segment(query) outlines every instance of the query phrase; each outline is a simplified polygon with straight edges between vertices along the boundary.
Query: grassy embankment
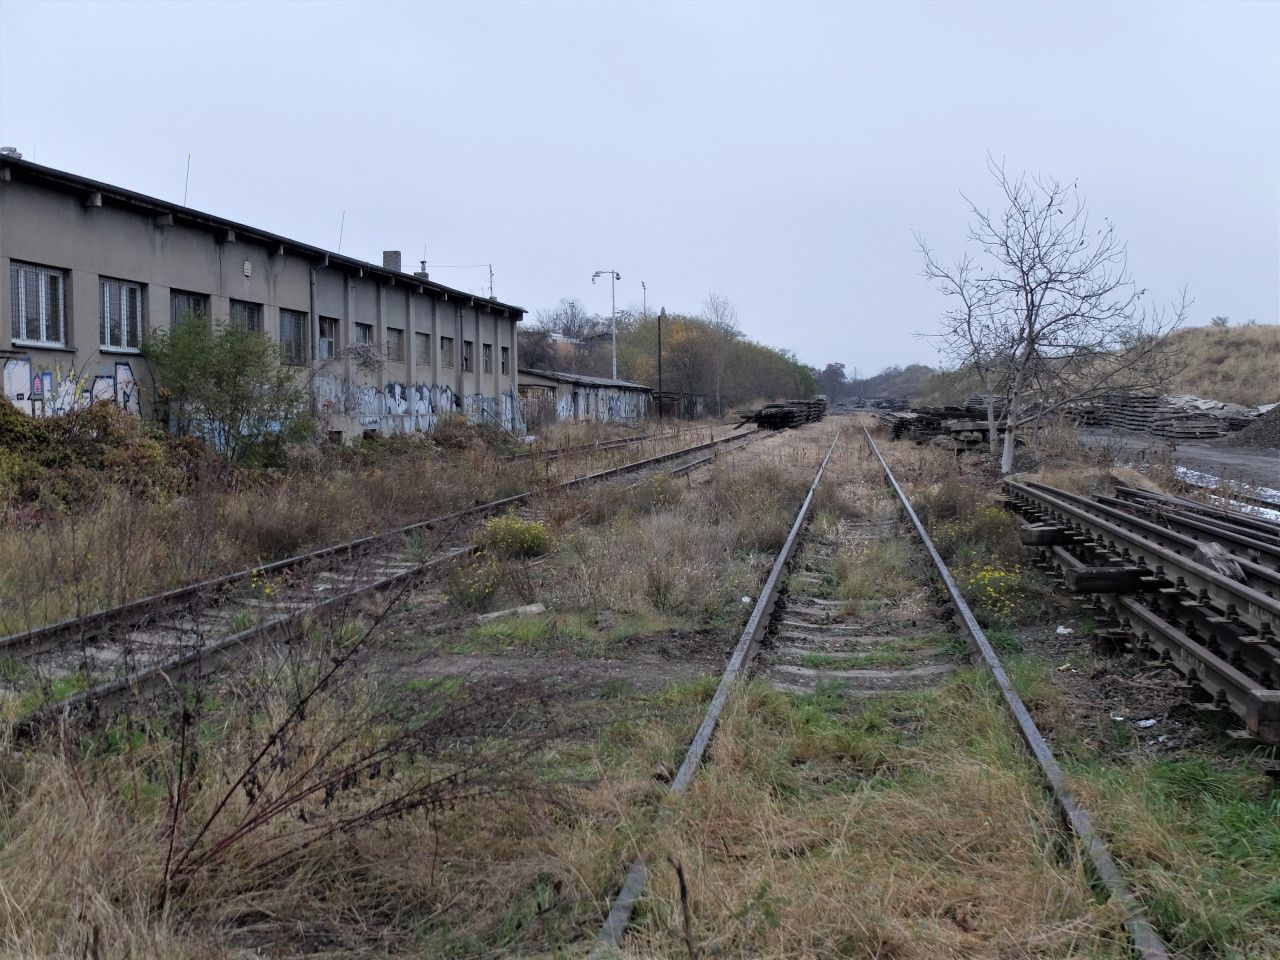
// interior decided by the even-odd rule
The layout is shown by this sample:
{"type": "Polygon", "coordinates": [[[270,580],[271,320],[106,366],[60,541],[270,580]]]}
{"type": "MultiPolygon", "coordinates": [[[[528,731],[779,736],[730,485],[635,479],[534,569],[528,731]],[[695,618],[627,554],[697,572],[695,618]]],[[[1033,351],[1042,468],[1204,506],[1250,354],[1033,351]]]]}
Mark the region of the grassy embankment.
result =
{"type": "MultiPolygon", "coordinates": [[[[634,694],[626,681],[567,691],[536,677],[509,676],[492,682],[444,680],[414,672],[415,659],[500,636],[478,628],[443,637],[415,633],[415,610],[436,617],[507,604],[529,589],[555,605],[559,652],[570,659],[606,648],[616,656],[646,642],[659,655],[675,621],[685,642],[711,641],[718,656],[722,631],[746,616],[739,596],[759,582],[762,565],[780,542],[811,468],[781,455],[744,470],[719,465],[699,487],[655,477],[623,493],[615,486],[552,496],[539,509],[547,527],[500,518],[488,526],[481,559],[451,578],[452,612],[432,586],[395,603],[393,631],[375,604],[344,623],[322,625],[186,693],[185,711],[141,708],[86,742],[5,743],[0,790],[0,886],[9,898],[0,932],[2,950],[28,956],[74,956],[98,942],[104,956],[231,956],[237,944],[293,953],[346,943],[365,951],[454,956],[466,945],[561,941],[589,927],[622,855],[620,821],[634,816],[639,831],[659,786],[649,777],[655,763],[677,758],[708,688],[695,681],[653,694],[634,694]]],[[[534,654],[549,630],[526,618],[502,639],[534,654]]]]}
{"type": "MultiPolygon", "coordinates": [[[[502,684],[416,675],[416,658],[454,655],[550,659],[555,673],[603,655],[645,677],[651,663],[688,660],[713,673],[746,614],[739,595],[753,593],[807,481],[819,443],[733,469],[720,466],[702,486],[649,481],[620,496],[603,488],[540,506],[547,536],[495,535],[489,556],[451,583],[453,604],[493,608],[536,597],[553,612],[435,637],[415,633],[415,613],[429,601],[406,596],[341,678],[290,723],[290,705],[318,670],[358,646],[368,619],[316,632],[283,662],[269,661],[208,691],[185,740],[199,747],[190,761],[172,727],[144,741],[133,726],[88,746],[3,754],[0,885],[8,894],[0,945],[17,956],[75,956],[97,941],[104,956],[226,957],[242,946],[287,956],[308,951],[429,957],[577,954],[593,933],[630,857],[645,850],[654,873],[626,951],[633,957],[687,957],[687,936],[702,955],[958,957],[1015,955],[1125,957],[1113,909],[1097,903],[998,697],[981,672],[964,669],[939,692],[849,702],[834,687],[796,698],[754,684],[736,694],[690,795],[673,805],[662,797],[715,680],[708,676],[641,693],[625,679],[570,690],[511,675],[502,684]],[[384,821],[369,814],[407,794],[423,804],[384,821]],[[284,722],[286,734],[256,767],[249,762],[284,722]],[[382,743],[395,748],[353,772],[352,764],[382,743]],[[687,927],[674,865],[688,881],[687,927]],[[295,782],[318,790],[296,799],[295,782]]],[[[1047,663],[1023,646],[1024,618],[1055,604],[1036,575],[1024,572],[1007,516],[952,476],[955,464],[924,449],[894,448],[895,467],[921,503],[1011,667],[1029,703],[1055,735],[1078,788],[1164,932],[1189,957],[1263,956],[1275,947],[1275,817],[1243,763],[1099,754],[1072,736],[1047,663]]],[[[831,594],[879,617],[909,616],[942,600],[926,563],[905,534],[888,544],[842,548],[827,570],[831,594]]],[[[846,444],[820,494],[815,532],[831,535],[850,520],[894,514],[874,466],[856,442],[846,444]]]]}
{"type": "MultiPolygon", "coordinates": [[[[564,460],[549,471],[532,462],[505,462],[504,455],[519,448],[505,434],[490,428],[445,423],[434,435],[372,439],[347,448],[301,447],[292,450],[285,466],[270,470],[230,467],[192,441],[174,442],[108,405],[50,420],[34,420],[0,404],[0,635],[120,603],[171,587],[395,527],[443,512],[534,488],[549,479],[622,462],[684,442],[681,438],[564,460]]],[[[549,445],[580,443],[619,434],[618,428],[603,424],[557,426],[545,439],[549,445]]]]}
{"type": "MultiPolygon", "coordinates": [[[[1204,398],[1253,406],[1280,401],[1280,386],[1275,375],[1280,366],[1280,324],[1218,328],[1205,326],[1177,330],[1169,338],[1167,348],[1184,365],[1168,385],[1169,394],[1189,394],[1204,398]]],[[[901,370],[860,381],[855,393],[866,396],[905,396],[919,404],[945,405],[961,403],[968,396],[981,392],[981,384],[971,370],[933,371],[919,365],[912,365],[901,370]]]]}

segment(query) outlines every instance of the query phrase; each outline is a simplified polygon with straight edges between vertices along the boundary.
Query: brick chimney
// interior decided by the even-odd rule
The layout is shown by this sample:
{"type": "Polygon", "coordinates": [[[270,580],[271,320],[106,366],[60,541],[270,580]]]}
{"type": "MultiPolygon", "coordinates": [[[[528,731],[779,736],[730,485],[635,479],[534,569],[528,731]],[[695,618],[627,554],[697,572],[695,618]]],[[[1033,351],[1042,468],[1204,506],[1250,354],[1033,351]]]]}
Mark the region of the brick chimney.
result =
{"type": "Polygon", "coordinates": [[[395,250],[383,251],[383,268],[397,272],[402,272],[402,256],[401,251],[395,250]]]}

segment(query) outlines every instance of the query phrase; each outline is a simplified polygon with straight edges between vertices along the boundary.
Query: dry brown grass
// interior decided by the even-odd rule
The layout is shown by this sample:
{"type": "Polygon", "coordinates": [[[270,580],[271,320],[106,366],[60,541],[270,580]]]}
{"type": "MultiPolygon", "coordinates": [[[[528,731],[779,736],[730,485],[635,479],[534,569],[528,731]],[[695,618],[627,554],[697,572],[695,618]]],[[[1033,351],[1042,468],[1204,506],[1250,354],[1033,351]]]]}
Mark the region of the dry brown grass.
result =
{"type": "MultiPolygon", "coordinates": [[[[183,495],[171,499],[109,486],[93,504],[43,511],[37,523],[21,522],[16,515],[0,523],[0,635],[109,606],[186,583],[411,523],[422,518],[539,487],[548,481],[625,463],[690,444],[708,428],[685,425],[655,427],[656,439],[634,447],[574,457],[547,470],[544,463],[510,462],[481,443],[446,451],[427,441],[399,443],[363,459],[353,455],[309,457],[287,472],[250,475],[200,475],[183,495]]],[[[615,436],[618,429],[603,424],[557,426],[548,439],[556,444],[615,436]]]]}
{"type": "Polygon", "coordinates": [[[829,693],[794,700],[754,686],[731,703],[717,734],[714,760],[657,835],[647,904],[626,953],[634,957],[681,957],[685,948],[673,863],[681,863],[689,881],[694,940],[710,955],[779,958],[833,956],[894,958],[1124,956],[1113,908],[1097,905],[1077,858],[1059,859],[1058,822],[1033,769],[1016,747],[1016,734],[983,684],[967,679],[930,698],[904,697],[851,708],[829,693]]]}
{"type": "Polygon", "coordinates": [[[1240,325],[1223,328],[1201,327],[1178,330],[1170,337],[1169,348],[1187,364],[1170,385],[1170,393],[1185,393],[1226,402],[1257,405],[1280,401],[1280,385],[1275,374],[1280,367],[1280,324],[1261,324],[1251,326],[1240,325]]]}

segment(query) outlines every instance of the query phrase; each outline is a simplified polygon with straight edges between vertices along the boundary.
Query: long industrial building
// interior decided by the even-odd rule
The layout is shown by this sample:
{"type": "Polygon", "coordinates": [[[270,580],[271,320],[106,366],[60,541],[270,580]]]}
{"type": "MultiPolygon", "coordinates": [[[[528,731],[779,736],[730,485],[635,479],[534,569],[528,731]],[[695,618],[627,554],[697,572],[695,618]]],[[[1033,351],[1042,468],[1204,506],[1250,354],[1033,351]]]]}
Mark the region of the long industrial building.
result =
{"type": "Polygon", "coordinates": [[[139,348],[147,332],[192,314],[261,331],[278,341],[282,360],[309,382],[322,429],[335,441],[369,431],[392,433],[432,430],[439,417],[457,413],[519,431],[523,429],[517,390],[517,324],[525,314],[522,308],[434,283],[425,272],[405,273],[399,252],[387,251],[380,266],[292,240],[266,231],[27,161],[13,154],[0,154],[0,303],[9,314],[0,325],[4,398],[32,415],[55,415],[103,398],[145,415],[156,388],[139,348]]]}

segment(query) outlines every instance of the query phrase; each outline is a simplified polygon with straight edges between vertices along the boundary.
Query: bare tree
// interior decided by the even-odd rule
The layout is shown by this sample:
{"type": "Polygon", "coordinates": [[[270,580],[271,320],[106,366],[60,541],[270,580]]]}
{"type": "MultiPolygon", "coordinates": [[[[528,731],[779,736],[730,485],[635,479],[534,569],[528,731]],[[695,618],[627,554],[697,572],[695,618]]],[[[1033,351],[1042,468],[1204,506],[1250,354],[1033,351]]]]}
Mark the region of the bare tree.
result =
{"type": "MultiPolygon", "coordinates": [[[[943,268],[921,240],[926,262],[925,273],[961,304],[944,317],[940,335],[950,355],[973,364],[1003,410],[1002,474],[1012,472],[1017,429],[1072,404],[1118,390],[1159,389],[1174,372],[1174,360],[1162,349],[1167,335],[1184,321],[1188,304],[1184,293],[1166,309],[1144,305],[1145,290],[1137,287],[1128,272],[1127,249],[1108,220],[1099,229],[1090,226],[1086,205],[1077,188],[1047,177],[1012,176],[990,158],[987,165],[1003,196],[1004,210],[993,216],[966,198],[972,218],[967,238],[981,254],[965,256],[954,268],[943,268]]],[[[997,417],[989,406],[989,426],[997,417]]]]}
{"type": "Polygon", "coordinates": [[[924,276],[935,281],[940,292],[956,301],[957,305],[943,315],[936,338],[945,357],[958,368],[973,369],[982,385],[987,416],[989,450],[993,458],[997,452],[997,402],[1002,390],[1003,357],[1007,355],[1012,345],[1005,329],[997,320],[993,292],[984,284],[971,256],[965,254],[953,266],[941,263],[917,233],[917,243],[925,262],[924,276]]]}
{"type": "Polygon", "coordinates": [[[707,326],[713,339],[720,342],[711,351],[711,370],[716,414],[723,414],[723,390],[732,354],[730,344],[739,338],[736,309],[728,299],[716,293],[710,293],[704,302],[701,317],[707,326]]]}
{"type": "Polygon", "coordinates": [[[600,332],[602,320],[588,313],[580,302],[571,298],[562,298],[554,308],[540,311],[536,314],[535,321],[538,326],[552,333],[570,340],[580,341],[600,332]]]}

